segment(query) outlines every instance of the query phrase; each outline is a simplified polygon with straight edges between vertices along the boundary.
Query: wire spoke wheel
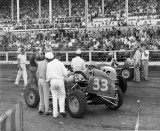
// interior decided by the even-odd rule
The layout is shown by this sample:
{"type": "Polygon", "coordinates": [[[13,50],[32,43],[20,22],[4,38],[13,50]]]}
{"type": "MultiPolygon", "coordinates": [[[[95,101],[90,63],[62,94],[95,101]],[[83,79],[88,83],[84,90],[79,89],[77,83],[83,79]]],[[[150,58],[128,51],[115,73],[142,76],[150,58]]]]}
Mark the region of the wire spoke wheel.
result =
{"type": "Polygon", "coordinates": [[[25,93],[24,98],[26,103],[29,107],[34,108],[38,106],[40,100],[39,95],[39,93],[37,89],[35,88],[30,87],[26,89],[24,95],[25,93]]]}
{"type": "Polygon", "coordinates": [[[78,112],[79,108],[79,102],[77,98],[73,96],[69,99],[69,107],[71,111],[75,113],[78,112]]]}

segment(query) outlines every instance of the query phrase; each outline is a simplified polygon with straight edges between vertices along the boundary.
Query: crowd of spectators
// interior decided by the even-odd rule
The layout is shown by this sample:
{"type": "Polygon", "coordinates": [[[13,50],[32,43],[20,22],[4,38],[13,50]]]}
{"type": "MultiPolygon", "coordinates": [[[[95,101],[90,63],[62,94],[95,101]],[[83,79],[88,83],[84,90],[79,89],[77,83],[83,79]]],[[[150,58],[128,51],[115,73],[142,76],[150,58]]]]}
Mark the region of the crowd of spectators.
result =
{"type": "MultiPolygon", "coordinates": [[[[0,37],[0,43],[1,51],[16,50],[23,45],[29,52],[34,47],[39,48],[41,51],[46,48],[51,48],[54,50],[75,50],[80,47],[83,50],[101,50],[105,51],[116,50],[129,50],[134,48],[139,43],[143,43],[147,44],[149,49],[153,50],[160,49],[160,42],[159,38],[160,34],[160,29],[156,27],[134,28],[123,27],[101,28],[91,29],[87,30],[83,29],[78,29],[73,31],[69,25],[68,30],[64,30],[63,27],[56,30],[55,29],[44,31],[39,31],[20,33],[16,33],[10,32],[0,37]]],[[[48,28],[48,26],[43,26],[49,24],[48,16],[49,18],[49,1],[42,0],[42,18],[38,19],[39,15],[38,8],[38,0],[25,0],[20,2],[20,14],[21,24],[26,23],[26,29],[37,28],[48,28]],[[34,20],[34,28],[32,23],[34,20]]],[[[88,12],[91,20],[97,17],[111,17],[117,20],[123,19],[125,15],[125,0],[107,0],[104,5],[105,11],[104,15],[102,15],[101,0],[88,0],[88,12]]],[[[72,16],[77,19],[57,19],[58,15],[64,16],[68,16],[69,10],[68,0],[58,0],[59,2],[57,4],[57,0],[53,0],[52,4],[53,12],[53,21],[59,23],[77,22],[81,22],[84,20],[82,19],[85,15],[85,1],[79,0],[71,0],[72,10],[72,16]]],[[[158,14],[159,10],[160,1],[156,0],[129,0],[129,15],[137,15],[141,14],[145,15],[158,14]]],[[[10,0],[0,1],[0,20],[7,24],[14,25],[16,28],[17,24],[16,21],[11,21],[11,5],[9,4],[10,0]]],[[[14,2],[14,14],[16,14],[16,2],[14,2]]],[[[16,15],[14,17],[16,20],[16,15]]],[[[79,25],[75,25],[76,27],[79,25]]]]}
{"type": "Polygon", "coordinates": [[[56,30],[49,31],[42,31],[23,33],[14,34],[12,33],[7,33],[5,36],[1,37],[1,43],[0,41],[1,50],[5,51],[16,50],[20,47],[22,46],[26,48],[26,50],[30,51],[35,47],[41,50],[47,47],[48,48],[52,48],[52,50],[59,50],[64,51],[68,50],[70,51],[74,51],[80,48],[84,51],[88,50],[93,51],[101,51],[122,50],[130,50],[132,49],[140,43],[144,43],[147,44],[149,50],[155,50],[160,49],[160,28],[153,28],[153,27],[141,29],[139,28],[128,29],[124,28],[112,28],[105,29],[85,30],[86,29],[76,31],[60,29],[56,30]]]}
{"type": "MultiPolygon", "coordinates": [[[[88,0],[88,13],[90,17],[90,20],[97,17],[108,17],[106,16],[112,17],[117,20],[122,19],[124,18],[125,14],[125,0],[106,0],[104,4],[104,15],[102,15],[102,5],[101,0],[88,0]]],[[[160,5],[160,1],[156,0],[129,0],[129,14],[132,15],[140,15],[138,14],[144,15],[159,14],[159,10],[158,6],[160,5]]],[[[33,20],[37,20],[39,16],[38,5],[38,0],[32,0],[34,1],[28,0],[23,0],[25,1],[20,1],[20,19],[22,20],[26,18],[27,17],[33,20]]],[[[60,15],[64,16],[68,16],[69,14],[69,7],[68,0],[58,0],[60,2],[58,4],[56,0],[53,0],[52,5],[53,20],[54,20],[60,15]]],[[[11,4],[10,0],[2,0],[0,4],[0,20],[3,21],[10,21],[11,19],[11,4]]],[[[71,5],[72,5],[71,11],[72,9],[72,16],[81,17],[83,18],[85,15],[85,1],[79,0],[70,0],[72,1],[71,5]]],[[[42,0],[42,8],[41,10],[43,19],[49,18],[49,1],[42,0]]],[[[14,3],[14,19],[16,19],[16,0],[14,3]]]]}

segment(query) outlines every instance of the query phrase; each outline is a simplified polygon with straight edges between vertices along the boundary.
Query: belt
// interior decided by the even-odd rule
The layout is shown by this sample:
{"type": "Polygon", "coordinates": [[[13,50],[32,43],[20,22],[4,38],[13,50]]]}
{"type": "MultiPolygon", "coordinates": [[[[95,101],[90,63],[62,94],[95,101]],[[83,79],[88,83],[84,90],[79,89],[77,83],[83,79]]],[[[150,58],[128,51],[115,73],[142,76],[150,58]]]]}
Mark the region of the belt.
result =
{"type": "Polygon", "coordinates": [[[149,59],[142,59],[142,61],[147,60],[149,59]]]}
{"type": "Polygon", "coordinates": [[[45,79],[46,81],[46,78],[38,77],[41,79],[45,79]]]}

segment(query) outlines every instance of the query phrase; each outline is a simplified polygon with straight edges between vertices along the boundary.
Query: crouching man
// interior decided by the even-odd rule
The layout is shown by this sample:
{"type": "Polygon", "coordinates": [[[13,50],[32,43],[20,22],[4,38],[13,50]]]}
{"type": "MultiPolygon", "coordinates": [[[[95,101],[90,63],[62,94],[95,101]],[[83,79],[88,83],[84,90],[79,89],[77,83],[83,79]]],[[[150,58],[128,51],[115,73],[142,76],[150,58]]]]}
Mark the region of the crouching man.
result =
{"type": "Polygon", "coordinates": [[[46,71],[48,62],[50,62],[54,57],[53,53],[51,52],[47,52],[45,55],[45,59],[42,61],[38,62],[37,74],[38,78],[38,85],[40,100],[39,108],[39,112],[41,115],[44,111],[46,115],[50,115],[53,113],[49,112],[49,97],[50,93],[49,88],[49,84],[50,83],[46,82],[46,71]]]}

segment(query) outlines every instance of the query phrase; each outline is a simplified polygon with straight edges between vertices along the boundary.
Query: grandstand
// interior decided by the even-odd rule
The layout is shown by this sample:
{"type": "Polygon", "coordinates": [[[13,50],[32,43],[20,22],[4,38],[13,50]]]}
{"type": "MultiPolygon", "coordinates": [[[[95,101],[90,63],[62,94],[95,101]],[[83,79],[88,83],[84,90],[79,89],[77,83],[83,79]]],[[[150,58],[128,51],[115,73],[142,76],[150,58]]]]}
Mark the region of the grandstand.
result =
{"type": "Polygon", "coordinates": [[[131,1],[125,0],[80,0],[61,0],[63,1],[55,0],[31,0],[25,0],[21,1],[17,0],[0,0],[0,41],[1,51],[16,51],[19,47],[23,46],[29,51],[35,47],[40,48],[44,48],[46,44],[50,45],[54,50],[71,50],[73,51],[80,47],[82,50],[96,51],[102,50],[104,51],[119,50],[122,46],[125,50],[129,50],[133,49],[136,42],[139,42],[148,44],[148,49],[153,50],[160,49],[159,34],[160,36],[159,19],[159,10],[158,6],[160,2],[157,0],[129,0],[131,1]],[[88,12],[84,11],[88,8],[88,12]]]}

